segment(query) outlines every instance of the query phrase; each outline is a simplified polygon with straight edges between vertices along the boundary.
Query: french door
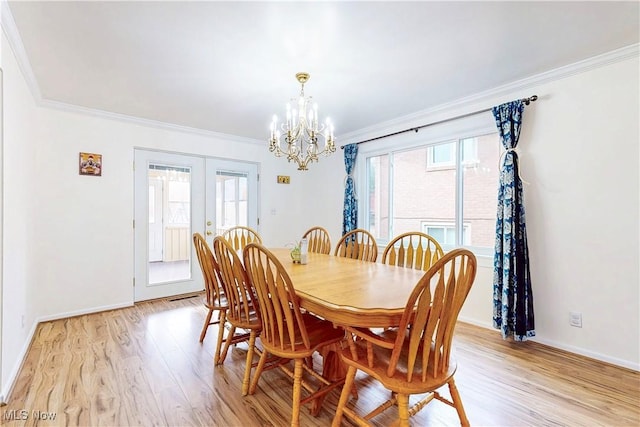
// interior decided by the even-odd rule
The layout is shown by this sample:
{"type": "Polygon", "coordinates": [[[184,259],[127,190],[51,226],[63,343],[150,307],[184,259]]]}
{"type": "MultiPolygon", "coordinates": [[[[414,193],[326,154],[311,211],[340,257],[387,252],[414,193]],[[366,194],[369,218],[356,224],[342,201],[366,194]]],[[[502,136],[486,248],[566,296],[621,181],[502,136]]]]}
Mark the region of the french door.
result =
{"type": "Polygon", "coordinates": [[[210,245],[214,236],[235,225],[246,225],[257,229],[258,217],[257,164],[154,151],[135,150],[134,217],[135,274],[134,289],[134,300],[139,301],[199,291],[204,288],[202,276],[192,242],[193,233],[202,233],[210,245]]]}
{"type": "Polygon", "coordinates": [[[210,158],[206,158],[206,167],[207,193],[213,197],[207,197],[206,216],[206,240],[211,243],[214,236],[222,234],[226,230],[234,226],[248,226],[257,230],[258,222],[258,196],[257,191],[258,173],[256,164],[210,158]]]}

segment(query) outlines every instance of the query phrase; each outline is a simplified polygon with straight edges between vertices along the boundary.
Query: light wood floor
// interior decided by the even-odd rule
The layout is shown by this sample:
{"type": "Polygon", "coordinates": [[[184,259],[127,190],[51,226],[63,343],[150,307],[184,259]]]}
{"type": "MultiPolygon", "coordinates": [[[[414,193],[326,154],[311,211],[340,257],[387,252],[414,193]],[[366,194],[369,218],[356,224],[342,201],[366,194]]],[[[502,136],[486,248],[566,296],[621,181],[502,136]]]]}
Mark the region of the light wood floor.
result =
{"type": "MultiPolygon", "coordinates": [[[[141,425],[180,426],[286,426],[290,419],[292,381],[278,370],[265,372],[255,395],[242,398],[240,391],[246,348],[241,344],[232,350],[223,366],[215,367],[211,362],[217,327],[211,327],[203,344],[197,341],[205,313],[201,297],[172,301],[162,300],[138,304],[130,308],[44,323],[39,326],[9,404],[0,409],[3,426],[40,425],[124,426],[141,425]],[[42,411],[41,418],[55,413],[55,420],[37,420],[35,411],[42,411]]],[[[471,425],[497,426],[640,426],[640,373],[594,361],[531,342],[517,343],[503,341],[497,332],[459,323],[454,341],[458,363],[456,381],[471,425]]],[[[412,419],[415,426],[459,425],[455,410],[435,400],[412,419]]],[[[359,375],[357,408],[372,408],[389,395],[386,391],[365,377],[359,375]]],[[[326,426],[331,423],[339,392],[334,390],[328,397],[318,417],[312,417],[305,406],[301,412],[301,425],[326,426]]],[[[376,425],[390,425],[390,416],[383,415],[375,419],[376,425]]]]}

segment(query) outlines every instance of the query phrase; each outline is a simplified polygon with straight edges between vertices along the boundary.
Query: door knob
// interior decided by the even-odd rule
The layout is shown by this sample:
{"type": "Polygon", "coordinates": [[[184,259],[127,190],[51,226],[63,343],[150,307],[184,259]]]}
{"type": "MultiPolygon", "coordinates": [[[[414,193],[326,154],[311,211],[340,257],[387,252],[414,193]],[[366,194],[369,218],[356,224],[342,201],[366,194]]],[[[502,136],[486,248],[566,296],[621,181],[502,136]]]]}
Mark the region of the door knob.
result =
{"type": "Polygon", "coordinates": [[[213,225],[212,224],[212,221],[207,221],[206,225],[209,226],[213,225]]]}
{"type": "Polygon", "coordinates": [[[212,236],[212,232],[208,230],[206,231],[206,235],[210,236],[211,234],[212,236]]]}

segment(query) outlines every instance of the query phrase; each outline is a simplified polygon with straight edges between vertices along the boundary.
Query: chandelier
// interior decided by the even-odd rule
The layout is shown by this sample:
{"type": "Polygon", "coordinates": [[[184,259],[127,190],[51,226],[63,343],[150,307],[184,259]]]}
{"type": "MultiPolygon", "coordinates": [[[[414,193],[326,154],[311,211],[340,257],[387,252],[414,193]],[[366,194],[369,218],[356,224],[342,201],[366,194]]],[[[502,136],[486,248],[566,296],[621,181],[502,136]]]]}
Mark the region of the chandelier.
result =
{"type": "Polygon", "coordinates": [[[286,156],[289,162],[294,161],[298,164],[298,170],[308,170],[307,166],[309,162],[318,161],[318,156],[323,154],[327,156],[335,151],[334,129],[329,119],[324,124],[318,125],[318,107],[316,103],[311,107],[311,97],[304,97],[304,85],[310,78],[308,73],[300,72],[295,75],[301,86],[301,91],[297,100],[292,98],[292,102],[297,102],[297,108],[291,108],[291,104],[287,103],[286,122],[278,124],[277,116],[273,116],[270,135],[269,148],[277,157],[286,156]],[[285,145],[284,150],[281,146],[281,130],[284,137],[285,145]],[[318,144],[318,138],[325,141],[321,150],[318,144]]]}

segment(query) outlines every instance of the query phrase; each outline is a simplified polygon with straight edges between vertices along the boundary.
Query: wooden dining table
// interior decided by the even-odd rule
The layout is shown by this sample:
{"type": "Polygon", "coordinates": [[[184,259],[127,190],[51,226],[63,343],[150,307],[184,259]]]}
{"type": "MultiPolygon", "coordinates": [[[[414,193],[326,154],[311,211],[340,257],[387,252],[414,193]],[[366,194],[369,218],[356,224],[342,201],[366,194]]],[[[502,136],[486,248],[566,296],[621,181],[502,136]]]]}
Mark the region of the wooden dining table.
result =
{"type": "MultiPolygon", "coordinates": [[[[289,274],[301,307],[306,310],[333,323],[336,327],[347,326],[369,328],[386,328],[398,326],[409,296],[425,272],[420,270],[309,252],[307,264],[293,263],[289,249],[269,249],[278,259],[289,274]]],[[[339,356],[343,343],[324,347],[320,352],[323,358],[323,376],[331,381],[343,379],[346,375],[346,369],[339,356]]],[[[311,413],[315,415],[319,412],[324,395],[312,403],[311,413]]]]}
{"type": "Polygon", "coordinates": [[[297,295],[300,299],[300,306],[305,309],[338,325],[373,328],[380,327],[392,327],[398,325],[409,296],[420,279],[424,275],[424,271],[322,254],[309,253],[307,264],[293,263],[288,249],[269,249],[275,254],[290,276],[297,295]]]}

